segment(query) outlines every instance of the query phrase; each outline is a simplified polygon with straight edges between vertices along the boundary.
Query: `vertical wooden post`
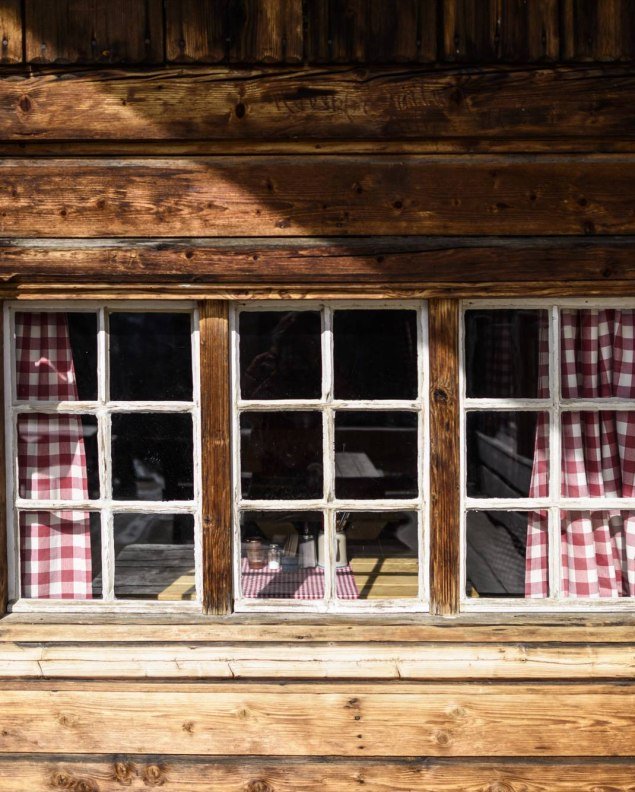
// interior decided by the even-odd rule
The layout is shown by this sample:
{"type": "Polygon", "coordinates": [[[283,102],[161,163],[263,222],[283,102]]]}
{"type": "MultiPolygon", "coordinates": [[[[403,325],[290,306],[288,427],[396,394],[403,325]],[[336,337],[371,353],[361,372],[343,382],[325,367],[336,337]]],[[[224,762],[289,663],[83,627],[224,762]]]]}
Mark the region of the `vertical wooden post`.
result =
{"type": "Polygon", "coordinates": [[[435,299],[429,301],[430,397],[430,435],[431,539],[430,556],[431,612],[438,614],[450,614],[458,612],[460,593],[460,459],[459,347],[459,304],[457,300],[435,299]]]}
{"type": "Polygon", "coordinates": [[[200,302],[200,349],[202,460],[203,592],[203,604],[205,612],[219,614],[230,613],[232,603],[231,461],[230,439],[231,433],[228,301],[210,300],[200,302]]]}
{"type": "MultiPolygon", "coordinates": [[[[7,515],[5,455],[5,409],[4,405],[5,389],[9,387],[9,383],[4,383],[4,374],[0,379],[0,617],[6,612],[8,601],[8,558],[7,535],[7,515]]],[[[4,345],[7,341],[4,337],[4,304],[0,301],[0,360],[4,362],[4,345]]],[[[4,373],[4,364],[1,369],[4,373]]]]}

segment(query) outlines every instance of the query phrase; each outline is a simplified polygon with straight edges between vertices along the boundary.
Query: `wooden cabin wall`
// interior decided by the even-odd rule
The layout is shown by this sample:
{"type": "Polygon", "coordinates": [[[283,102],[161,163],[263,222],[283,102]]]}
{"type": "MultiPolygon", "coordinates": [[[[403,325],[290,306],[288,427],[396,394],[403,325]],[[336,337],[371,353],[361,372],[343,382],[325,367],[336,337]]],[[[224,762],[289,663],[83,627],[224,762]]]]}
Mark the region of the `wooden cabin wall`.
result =
{"type": "MultiPolygon", "coordinates": [[[[431,331],[441,343],[432,365],[438,403],[433,416],[437,445],[432,480],[447,490],[456,485],[457,358],[445,355],[456,337],[458,298],[473,296],[635,296],[635,4],[626,0],[239,0],[0,0],[2,63],[0,67],[0,298],[134,296],[225,300],[245,296],[418,296],[433,300],[431,331]]],[[[379,792],[551,792],[632,791],[635,770],[635,619],[627,614],[455,615],[459,584],[441,592],[434,616],[326,617],[287,616],[105,617],[10,614],[0,619],[0,792],[111,792],[159,787],[166,792],[350,792],[363,789],[379,792]]],[[[434,504],[434,518],[449,526],[432,550],[432,575],[457,562],[457,504],[447,500],[434,504]]],[[[217,300],[204,314],[203,357],[217,361],[227,350],[210,342],[227,316],[217,300]]],[[[222,412],[207,427],[205,448],[224,445],[222,412]]],[[[227,493],[214,492],[205,508],[228,510],[227,493]]],[[[229,582],[225,579],[210,607],[227,608],[229,582]]],[[[0,552],[0,605],[6,596],[6,560],[0,552]]]]}

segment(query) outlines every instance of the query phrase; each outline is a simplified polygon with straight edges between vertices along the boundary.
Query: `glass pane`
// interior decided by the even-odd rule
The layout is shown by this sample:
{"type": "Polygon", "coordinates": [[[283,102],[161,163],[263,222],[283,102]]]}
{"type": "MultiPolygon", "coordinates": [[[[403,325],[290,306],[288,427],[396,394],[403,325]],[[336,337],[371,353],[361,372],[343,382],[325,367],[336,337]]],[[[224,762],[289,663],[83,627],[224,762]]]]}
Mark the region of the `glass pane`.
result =
{"type": "Polygon", "coordinates": [[[192,515],[148,514],[115,514],[114,519],[115,570],[114,591],[118,599],[140,599],[169,601],[191,600],[196,599],[194,547],[194,519],[192,515]]]}
{"type": "Polygon", "coordinates": [[[18,399],[32,401],[62,401],[95,400],[97,396],[97,316],[93,313],[67,313],[42,312],[34,313],[16,312],[15,317],[16,345],[16,390],[18,399]]]}
{"type": "Polygon", "coordinates": [[[467,493],[469,497],[497,498],[548,497],[548,414],[531,412],[492,412],[471,412],[467,414],[467,493]]]}
{"type": "Polygon", "coordinates": [[[334,314],[334,396],[339,399],[413,399],[417,397],[417,313],[411,310],[336,310],[334,314]]]}
{"type": "Polygon", "coordinates": [[[239,321],[240,335],[240,368],[241,394],[244,399],[267,399],[320,398],[322,389],[321,348],[321,317],[318,311],[300,311],[288,312],[264,311],[260,312],[241,312],[239,321]]]}
{"type": "Polygon", "coordinates": [[[242,493],[244,498],[255,499],[288,499],[321,498],[323,493],[322,438],[322,417],[320,413],[311,411],[289,412],[250,412],[241,414],[241,437],[242,493]]]}
{"type": "Polygon", "coordinates": [[[97,420],[94,416],[54,415],[31,413],[18,416],[18,460],[20,497],[43,500],[84,500],[99,498],[99,482],[97,440],[97,420]]]}
{"type": "Polygon", "coordinates": [[[358,412],[338,411],[335,416],[335,466],[336,478],[335,487],[336,497],[344,499],[401,498],[418,497],[417,474],[417,414],[405,412],[358,412]]]}
{"type": "Polygon", "coordinates": [[[112,418],[112,448],[113,494],[114,499],[133,500],[189,500],[193,498],[193,434],[192,419],[189,414],[114,414],[112,418]]]}
{"type": "Polygon", "coordinates": [[[616,397],[628,399],[635,399],[635,309],[567,309],[561,311],[561,382],[563,399],[616,397]]]}
{"type": "Polygon", "coordinates": [[[548,516],[546,511],[468,511],[466,518],[467,549],[466,566],[466,595],[470,597],[520,597],[543,598],[548,596],[548,516]]]}
{"type": "Polygon", "coordinates": [[[349,512],[337,514],[336,531],[336,572],[338,597],[344,599],[391,599],[412,598],[418,596],[418,555],[419,531],[417,512],[349,512]]]}
{"type": "Polygon", "coordinates": [[[630,547],[635,530],[635,511],[600,510],[596,511],[561,511],[562,578],[561,591],[563,596],[573,598],[614,598],[635,596],[635,574],[630,547]]]}
{"type": "Polygon", "coordinates": [[[109,314],[110,368],[110,399],[115,400],[176,400],[191,401],[193,397],[191,342],[191,316],[186,313],[118,313],[109,314]]]}
{"type": "Polygon", "coordinates": [[[549,396],[549,371],[548,316],[545,310],[504,310],[477,309],[465,311],[465,324],[466,395],[471,398],[545,398],[549,396]]]}
{"type": "Polygon", "coordinates": [[[65,510],[54,512],[21,512],[19,516],[20,544],[21,596],[25,598],[51,599],[88,599],[101,598],[101,538],[99,513],[65,510]]]}
{"type": "Polygon", "coordinates": [[[586,411],[561,414],[562,493],[563,497],[635,497],[635,466],[633,462],[633,438],[635,434],[635,412],[621,411],[586,411]]]}
{"type": "Polygon", "coordinates": [[[273,598],[280,599],[324,599],[324,571],[320,563],[324,539],[322,514],[310,512],[244,512],[241,516],[241,589],[243,597],[259,599],[273,598]]]}

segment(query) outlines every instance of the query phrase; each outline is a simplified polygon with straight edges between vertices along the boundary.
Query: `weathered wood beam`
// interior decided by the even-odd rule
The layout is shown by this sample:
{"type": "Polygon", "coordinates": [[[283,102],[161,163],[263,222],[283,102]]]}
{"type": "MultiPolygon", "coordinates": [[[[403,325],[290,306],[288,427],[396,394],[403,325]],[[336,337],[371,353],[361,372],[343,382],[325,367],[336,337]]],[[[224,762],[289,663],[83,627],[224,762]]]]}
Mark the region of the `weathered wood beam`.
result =
{"type": "Polygon", "coordinates": [[[345,67],[272,70],[166,69],[142,72],[77,70],[63,73],[20,73],[0,78],[0,141],[180,140],[253,141],[284,141],[291,142],[324,140],[381,141],[456,140],[462,148],[480,148],[518,140],[535,141],[549,152],[564,139],[572,151],[589,136],[598,141],[632,141],[635,134],[635,69],[627,66],[541,67],[452,68],[433,71],[422,68],[369,69],[345,67]]]}
{"type": "Polygon", "coordinates": [[[492,757],[632,756],[635,727],[635,686],[621,681],[613,684],[405,683],[253,683],[232,681],[217,683],[81,681],[75,680],[50,682],[31,680],[2,683],[0,718],[0,753],[111,753],[125,751],[143,754],[230,756],[256,755],[382,757],[388,748],[393,756],[492,757]]]}
{"type": "Polygon", "coordinates": [[[485,229],[491,235],[627,235],[635,233],[635,157],[629,155],[524,157],[479,155],[469,157],[431,156],[220,157],[156,159],[2,159],[3,189],[0,193],[0,234],[5,237],[82,237],[259,236],[282,237],[305,235],[481,235],[485,229]]]}
{"type": "Polygon", "coordinates": [[[534,792],[596,792],[609,789],[613,792],[630,792],[635,771],[635,762],[606,759],[598,762],[586,762],[578,760],[536,760],[475,761],[420,759],[338,760],[331,757],[326,760],[242,757],[238,760],[215,761],[205,757],[177,757],[132,755],[123,753],[103,756],[53,755],[55,756],[0,757],[0,792],[30,792],[47,789],[82,790],[86,792],[121,792],[122,788],[143,789],[158,786],[164,792],[298,792],[357,792],[361,789],[370,789],[374,792],[465,792],[469,791],[506,792],[513,790],[530,790],[534,792]]]}

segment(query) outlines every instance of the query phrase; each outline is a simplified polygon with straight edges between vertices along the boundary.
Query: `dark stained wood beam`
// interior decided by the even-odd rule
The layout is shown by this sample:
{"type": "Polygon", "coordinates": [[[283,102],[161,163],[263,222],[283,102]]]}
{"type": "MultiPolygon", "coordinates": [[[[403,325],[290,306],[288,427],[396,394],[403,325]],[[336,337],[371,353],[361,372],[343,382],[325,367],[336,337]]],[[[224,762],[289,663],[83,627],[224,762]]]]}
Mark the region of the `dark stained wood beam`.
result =
{"type": "Polygon", "coordinates": [[[344,67],[297,69],[241,70],[198,68],[172,68],[143,72],[75,70],[59,73],[18,73],[0,78],[0,141],[193,141],[270,141],[291,143],[299,150],[308,150],[307,141],[342,140],[377,143],[381,151],[382,141],[454,141],[454,145],[468,150],[525,140],[548,151],[565,143],[573,151],[589,136],[597,140],[632,142],[635,135],[635,70],[632,66],[593,66],[577,67],[509,67],[449,68],[433,71],[420,67],[384,68],[344,67]]]}
{"type": "Polygon", "coordinates": [[[3,188],[0,192],[0,234],[6,237],[85,237],[259,236],[438,235],[549,235],[635,235],[635,157],[628,155],[581,156],[469,156],[399,156],[290,156],[114,159],[2,159],[3,188]]]}

